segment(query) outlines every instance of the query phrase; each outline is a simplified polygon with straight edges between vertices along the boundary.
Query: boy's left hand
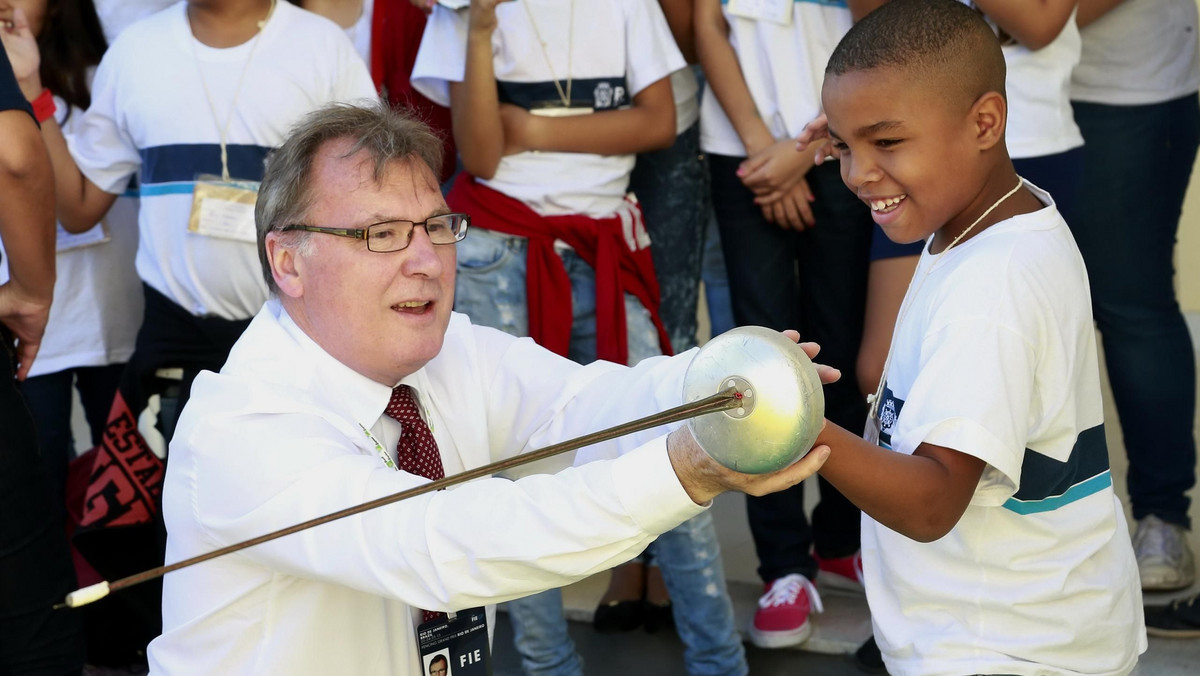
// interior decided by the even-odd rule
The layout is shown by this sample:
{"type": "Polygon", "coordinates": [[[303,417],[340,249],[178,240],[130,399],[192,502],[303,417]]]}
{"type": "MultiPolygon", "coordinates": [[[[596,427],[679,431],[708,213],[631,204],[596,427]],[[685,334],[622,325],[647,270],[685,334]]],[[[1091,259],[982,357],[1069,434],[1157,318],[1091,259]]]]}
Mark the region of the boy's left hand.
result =
{"type": "Polygon", "coordinates": [[[781,227],[800,231],[815,225],[815,218],[810,204],[815,200],[805,178],[801,177],[791,188],[779,198],[767,204],[762,204],[761,208],[765,219],[781,227]]]}

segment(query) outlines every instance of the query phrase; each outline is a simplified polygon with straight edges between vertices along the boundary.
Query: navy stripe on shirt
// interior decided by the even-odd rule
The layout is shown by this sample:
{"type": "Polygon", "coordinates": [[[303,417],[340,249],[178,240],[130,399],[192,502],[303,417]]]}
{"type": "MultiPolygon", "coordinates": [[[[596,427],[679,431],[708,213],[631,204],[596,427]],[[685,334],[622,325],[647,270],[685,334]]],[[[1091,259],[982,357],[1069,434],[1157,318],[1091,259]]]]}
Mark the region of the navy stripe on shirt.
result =
{"type": "MultiPolygon", "coordinates": [[[[143,186],[173,182],[194,182],[198,174],[221,175],[222,169],[219,144],[177,144],[147,147],[140,150],[142,164],[140,168],[140,179],[143,186]]],[[[254,145],[228,144],[227,148],[228,168],[233,179],[260,181],[264,172],[265,158],[273,148],[254,145]]]]}
{"type": "MultiPolygon", "coordinates": [[[[590,107],[597,111],[615,109],[632,105],[632,98],[624,76],[602,78],[571,79],[571,103],[573,107],[590,107]]],[[[516,105],[527,110],[550,107],[562,107],[562,100],[554,81],[526,82],[497,81],[499,103],[507,103],[516,105]]],[[[565,93],[567,82],[559,81],[565,93]]]]}

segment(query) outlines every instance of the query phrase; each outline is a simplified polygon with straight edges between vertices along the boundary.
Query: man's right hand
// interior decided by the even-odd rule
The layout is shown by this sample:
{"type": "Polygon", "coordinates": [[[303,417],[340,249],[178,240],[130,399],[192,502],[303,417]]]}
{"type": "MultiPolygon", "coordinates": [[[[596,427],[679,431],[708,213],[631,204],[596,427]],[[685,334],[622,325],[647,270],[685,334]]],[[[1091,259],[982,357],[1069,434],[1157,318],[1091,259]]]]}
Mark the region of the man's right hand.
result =
{"type": "Polygon", "coordinates": [[[805,456],[788,467],[766,474],[744,474],[728,469],[711,458],[696,441],[688,427],[684,426],[671,433],[667,441],[668,454],[680,483],[693,501],[700,505],[706,505],[719,494],[730,491],[737,491],[756,496],[777,492],[798,484],[818,471],[830,454],[830,447],[823,445],[814,447],[805,456]]]}

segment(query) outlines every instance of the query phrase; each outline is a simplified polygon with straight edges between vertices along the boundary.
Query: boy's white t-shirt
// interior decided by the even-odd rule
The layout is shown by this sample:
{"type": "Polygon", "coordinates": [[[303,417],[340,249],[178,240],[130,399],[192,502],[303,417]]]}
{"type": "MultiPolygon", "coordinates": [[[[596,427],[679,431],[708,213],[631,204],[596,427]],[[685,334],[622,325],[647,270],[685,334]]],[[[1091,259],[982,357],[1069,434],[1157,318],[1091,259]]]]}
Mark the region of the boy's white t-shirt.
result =
{"type": "MultiPolygon", "coordinates": [[[[1074,118],[1070,102],[1071,73],[1080,59],[1081,40],[1074,9],[1060,33],[1050,44],[1036,51],[1019,44],[1003,45],[1003,51],[1007,68],[1006,85],[1008,112],[1005,140],[1010,156],[1015,159],[1031,158],[1057,154],[1082,146],[1083,138],[1074,118]]],[[[966,5],[975,7],[971,0],[963,0],[966,5]]]]}
{"type": "Polygon", "coordinates": [[[891,674],[1128,674],[1146,647],[1139,579],[1123,511],[1113,491],[1103,428],[1103,412],[1086,270],[1071,234],[1048,195],[1026,183],[1047,207],[991,226],[938,258],[923,252],[896,329],[879,416],[882,426],[880,445],[910,455],[922,442],[943,446],[983,459],[987,464],[971,502],[953,530],[933,543],[918,543],[863,515],[862,550],[866,588],[878,643],[891,674]]]}
{"type": "MultiPolygon", "coordinates": [[[[137,247],[137,219],[138,201],[135,194],[119,197],[100,223],[83,234],[71,235],[57,224],[56,278],[53,301],[40,349],[29,373],[31,378],[79,367],[92,367],[125,363],[133,353],[136,336],[142,320],[144,294],[134,266],[134,258],[137,247]]],[[[69,108],[60,97],[55,97],[56,117],[66,137],[71,135],[83,113],[79,108],[69,108]]],[[[0,249],[0,284],[7,282],[10,276],[7,261],[0,249]]]]}
{"type": "Polygon", "coordinates": [[[109,48],[95,74],[92,105],[79,121],[75,135],[68,140],[71,153],[83,174],[102,190],[121,195],[136,172],[140,185],[139,244],[135,265],[142,280],[193,315],[237,320],[253,316],[268,296],[255,243],[199,235],[187,230],[197,173],[220,174],[220,128],[232,108],[234,112],[226,137],[231,177],[260,181],[267,152],[282,143],[294,123],[307,113],[328,102],[374,99],[375,89],[365,66],[340,28],[332,22],[281,1],[259,36],[230,49],[213,49],[192,37],[184,1],[130,26],[109,48]],[[204,87],[212,96],[211,109],[204,87]]]}
{"type": "MultiPolygon", "coordinates": [[[[820,95],[826,66],[837,44],[854,23],[845,0],[796,0],[793,4],[791,21],[787,25],[769,20],[748,18],[731,14],[727,3],[722,2],[722,11],[729,28],[729,40],[737,56],[742,73],[759,114],[775,140],[797,136],[821,111],[820,95]]],[[[742,158],[747,155],[744,145],[709,85],[703,93],[700,114],[702,151],[742,158]]]]}
{"type": "Polygon", "coordinates": [[[1080,101],[1112,105],[1142,105],[1162,103],[1200,91],[1200,51],[1198,47],[1198,9],[1195,0],[1125,0],[1082,30],[1083,43],[1082,58],[1072,77],[1071,98],[1080,101]]]}
{"type": "MultiPolygon", "coordinates": [[[[562,105],[554,80],[565,90],[570,74],[572,105],[590,106],[599,111],[628,107],[644,88],[686,66],[657,3],[652,0],[607,0],[603,2],[547,0],[523,0],[497,6],[498,27],[492,36],[493,62],[501,103],[512,103],[527,109],[541,105],[562,105]],[[536,35],[546,40],[545,54],[536,35]]],[[[503,157],[492,179],[479,182],[523,202],[541,215],[580,214],[601,218],[621,210],[635,156],[529,151],[503,157]]],[[[449,83],[464,80],[468,21],[466,11],[457,12],[437,4],[428,20],[411,79],[415,89],[437,104],[449,106],[449,83]]]]}

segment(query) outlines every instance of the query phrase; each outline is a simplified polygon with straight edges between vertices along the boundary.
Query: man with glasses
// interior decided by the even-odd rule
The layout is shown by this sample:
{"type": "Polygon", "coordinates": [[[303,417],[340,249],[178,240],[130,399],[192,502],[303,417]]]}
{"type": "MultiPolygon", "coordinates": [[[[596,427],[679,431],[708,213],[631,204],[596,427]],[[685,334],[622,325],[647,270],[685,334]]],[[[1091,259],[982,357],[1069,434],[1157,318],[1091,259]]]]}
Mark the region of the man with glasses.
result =
{"type": "MultiPolygon", "coordinates": [[[[299,522],[681,404],[681,379],[693,354],[651,359],[632,369],[604,361],[584,366],[452,312],[457,242],[467,234],[469,217],[448,212],[432,168],[440,166],[441,141],[422,124],[381,104],[370,108],[334,104],[308,115],[268,163],[255,211],[260,259],[273,295],[240,338],[222,371],[199,375],[175,436],[163,492],[168,561],[176,561],[299,522]]],[[[660,428],[578,452],[575,468],[516,480],[483,479],[327,524],[170,574],[164,579],[163,632],[148,649],[152,672],[422,674],[417,628],[434,611],[454,611],[496,603],[575,581],[635,556],[659,534],[700,513],[715,495],[731,489],[760,494],[785,488],[814,473],[826,455],[823,449],[775,475],[746,476],[727,471],[705,455],[684,427],[668,435],[660,428]]]]}

